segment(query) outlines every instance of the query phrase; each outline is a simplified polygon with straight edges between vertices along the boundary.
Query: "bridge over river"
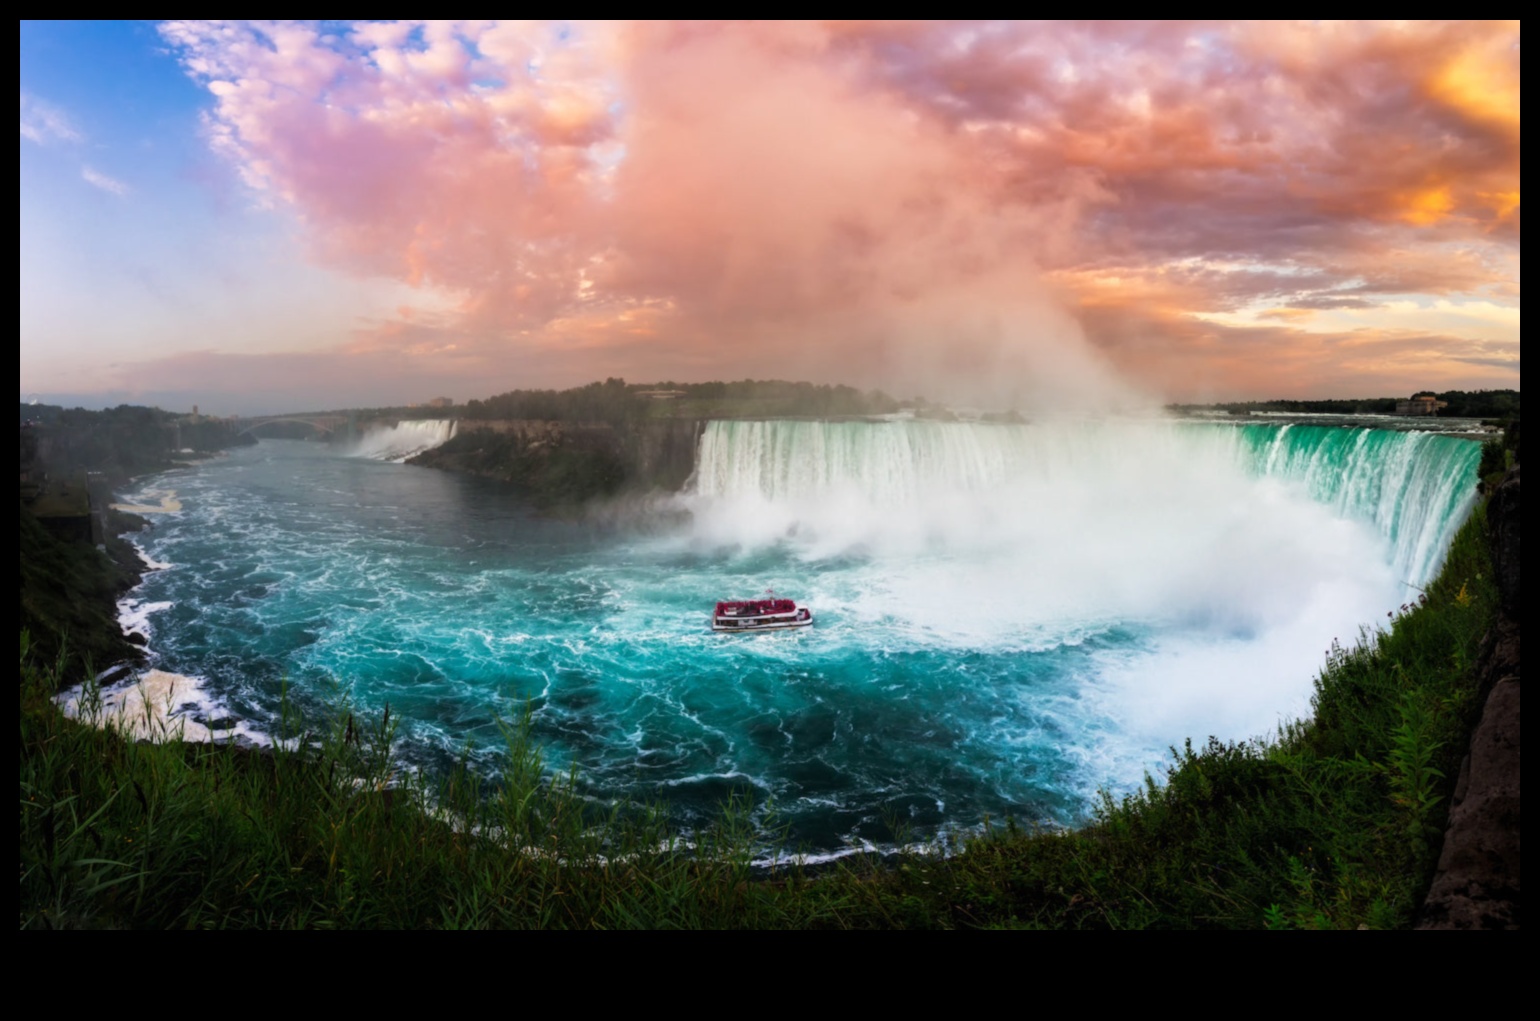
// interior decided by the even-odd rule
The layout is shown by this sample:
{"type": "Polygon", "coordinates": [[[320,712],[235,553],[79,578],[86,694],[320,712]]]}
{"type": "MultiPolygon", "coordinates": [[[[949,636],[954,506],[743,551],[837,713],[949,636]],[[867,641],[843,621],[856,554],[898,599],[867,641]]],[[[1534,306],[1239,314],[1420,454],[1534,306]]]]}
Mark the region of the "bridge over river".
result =
{"type": "Polygon", "coordinates": [[[233,424],[237,434],[256,434],[265,427],[281,424],[292,424],[308,426],[313,434],[330,438],[340,430],[353,431],[356,427],[356,416],[342,413],[304,413],[263,416],[237,419],[233,424]]]}

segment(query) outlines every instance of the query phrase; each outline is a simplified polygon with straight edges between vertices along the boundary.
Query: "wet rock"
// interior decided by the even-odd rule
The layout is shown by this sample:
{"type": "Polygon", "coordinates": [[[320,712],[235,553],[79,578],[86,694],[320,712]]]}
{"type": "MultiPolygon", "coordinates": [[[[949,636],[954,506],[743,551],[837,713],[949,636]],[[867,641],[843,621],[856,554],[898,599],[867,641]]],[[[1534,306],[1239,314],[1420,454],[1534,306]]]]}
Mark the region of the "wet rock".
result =
{"type": "Polygon", "coordinates": [[[97,683],[101,688],[106,688],[128,679],[133,669],[132,664],[120,663],[103,672],[97,679],[97,683]]]}

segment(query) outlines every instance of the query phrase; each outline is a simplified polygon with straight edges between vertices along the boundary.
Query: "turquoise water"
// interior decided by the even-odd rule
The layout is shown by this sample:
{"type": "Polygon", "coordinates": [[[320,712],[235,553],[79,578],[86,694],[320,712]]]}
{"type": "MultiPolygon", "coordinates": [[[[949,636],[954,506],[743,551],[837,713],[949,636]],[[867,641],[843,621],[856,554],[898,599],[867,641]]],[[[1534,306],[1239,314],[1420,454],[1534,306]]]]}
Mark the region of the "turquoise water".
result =
{"type": "Polygon", "coordinates": [[[407,766],[438,769],[469,748],[479,769],[496,772],[502,740],[497,723],[532,708],[534,733],[554,768],[573,767],[592,798],[665,801],[683,827],[712,815],[730,794],[747,794],[784,846],[823,854],[892,842],[895,824],[920,838],[976,828],[986,818],[1073,823],[1099,788],[1128,789],[1186,737],[1253,737],[1304,711],[1323,650],[1406,601],[1433,572],[1470,501],[1477,444],[1431,435],[1307,427],[1065,423],[1027,426],[926,423],[735,422],[707,427],[691,493],[608,507],[583,523],[537,519],[498,484],[379,460],[393,451],[379,438],[352,457],[313,443],[270,442],[146,481],[132,501],[177,500],[138,541],[161,564],[133,595],[160,669],[200,678],[207,698],[197,712],[270,725],[286,687],[302,711],[318,713],[343,690],[365,711],[389,707],[403,722],[400,753],[407,766]],[[814,629],[744,637],[711,634],[706,619],[715,600],[753,596],[768,588],[814,608],[814,629]]]}

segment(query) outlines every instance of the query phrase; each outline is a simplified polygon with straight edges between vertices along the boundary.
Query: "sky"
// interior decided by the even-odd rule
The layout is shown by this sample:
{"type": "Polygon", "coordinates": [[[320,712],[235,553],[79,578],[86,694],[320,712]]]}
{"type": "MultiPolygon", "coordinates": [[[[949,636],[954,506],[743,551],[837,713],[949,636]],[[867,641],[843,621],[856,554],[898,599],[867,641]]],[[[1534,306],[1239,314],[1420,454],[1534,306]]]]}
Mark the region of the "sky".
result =
{"type": "Polygon", "coordinates": [[[1108,409],[1142,402],[1408,395],[1415,390],[1519,388],[1519,27],[1517,23],[1133,23],[23,22],[20,26],[20,382],[22,399],[97,406],[128,402],[227,414],[479,398],[516,388],[567,387],[617,375],[632,381],[804,378],[977,404],[1108,409]]]}

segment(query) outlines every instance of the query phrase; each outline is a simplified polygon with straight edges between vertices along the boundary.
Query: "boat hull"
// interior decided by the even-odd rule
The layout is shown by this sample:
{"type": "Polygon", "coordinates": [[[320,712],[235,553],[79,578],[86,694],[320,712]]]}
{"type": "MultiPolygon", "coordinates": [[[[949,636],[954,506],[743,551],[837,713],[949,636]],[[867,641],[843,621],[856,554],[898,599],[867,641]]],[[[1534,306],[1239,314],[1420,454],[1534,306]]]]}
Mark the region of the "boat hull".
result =
{"type": "Polygon", "coordinates": [[[711,618],[711,631],[721,631],[725,634],[747,634],[753,631],[788,631],[801,627],[813,627],[813,614],[802,609],[794,618],[711,618]]]}
{"type": "Polygon", "coordinates": [[[810,615],[806,620],[773,621],[761,622],[742,620],[712,621],[711,628],[714,632],[731,633],[750,633],[777,630],[785,630],[809,627],[814,623],[810,615]]]}

